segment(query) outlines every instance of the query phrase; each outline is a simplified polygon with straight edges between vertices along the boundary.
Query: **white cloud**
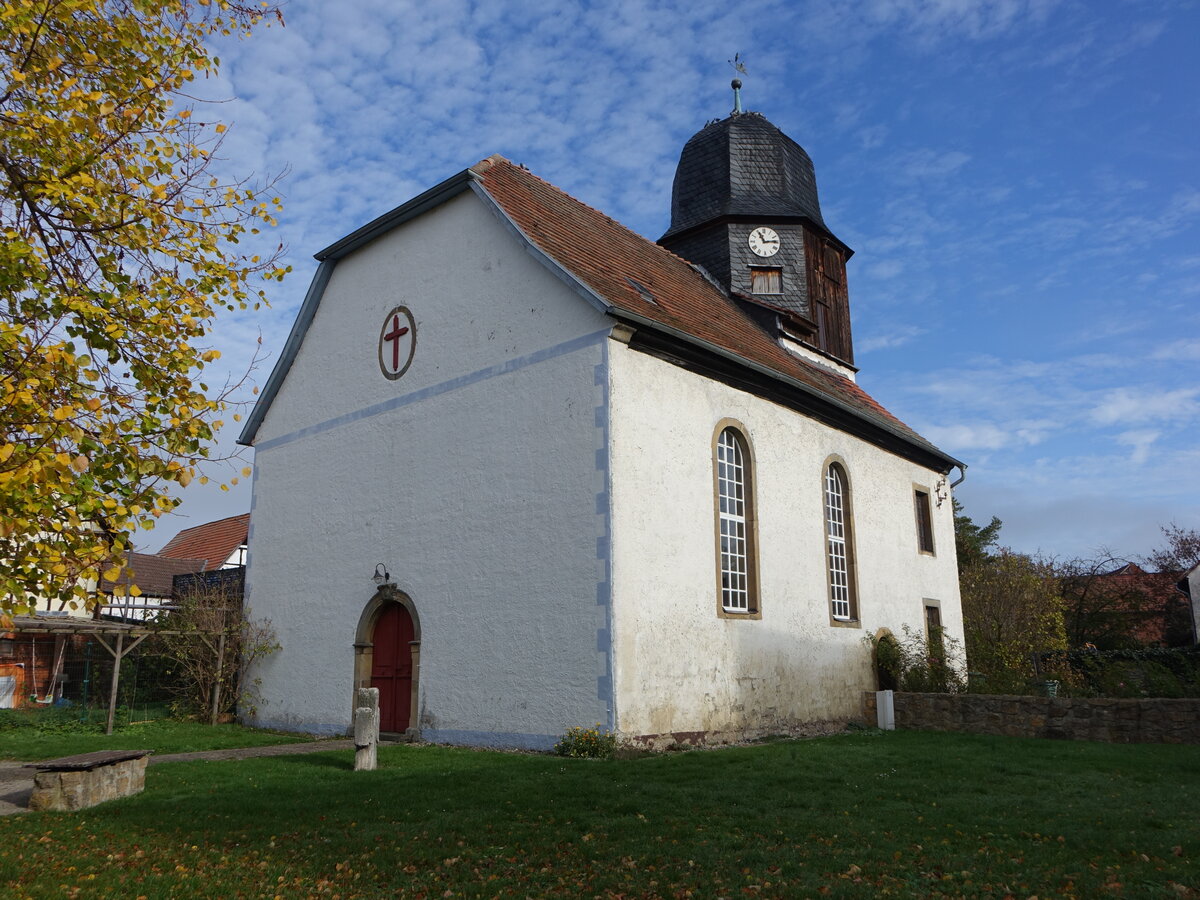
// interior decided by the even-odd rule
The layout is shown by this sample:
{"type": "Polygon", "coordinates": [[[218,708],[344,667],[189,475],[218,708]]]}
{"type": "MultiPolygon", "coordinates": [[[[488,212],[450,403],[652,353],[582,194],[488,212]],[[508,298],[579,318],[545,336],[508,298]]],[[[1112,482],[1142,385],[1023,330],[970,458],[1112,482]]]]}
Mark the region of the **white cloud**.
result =
{"type": "Polygon", "coordinates": [[[973,450],[995,450],[1006,448],[1034,446],[1044,440],[1047,429],[1046,423],[1034,421],[1003,423],[976,422],[972,423],[961,422],[950,425],[932,425],[925,428],[925,433],[934,443],[955,453],[973,450]]]}
{"type": "Polygon", "coordinates": [[[875,335],[856,341],[856,349],[861,353],[869,353],[876,350],[899,347],[926,333],[926,329],[910,325],[896,327],[885,333],[875,335]]]}
{"type": "Polygon", "coordinates": [[[905,268],[903,260],[892,258],[890,259],[884,259],[870,264],[867,269],[866,274],[870,277],[884,280],[894,278],[902,273],[905,268]]]}
{"type": "Polygon", "coordinates": [[[1183,338],[1158,349],[1152,355],[1153,359],[1164,360],[1200,360],[1200,338],[1183,338]]]}
{"type": "Polygon", "coordinates": [[[958,151],[939,152],[931,149],[921,149],[910,153],[900,159],[898,166],[899,173],[910,179],[935,178],[946,177],[964,166],[971,158],[968,154],[958,151]]]}
{"type": "Polygon", "coordinates": [[[1117,436],[1117,441],[1121,444],[1132,448],[1130,462],[1138,467],[1148,461],[1151,448],[1161,435],[1161,432],[1153,430],[1134,430],[1122,433],[1117,436]]]}
{"type": "Polygon", "coordinates": [[[1098,404],[1091,409],[1090,418],[1097,423],[1104,425],[1187,419],[1200,415],[1200,388],[1189,388],[1164,391],[1153,388],[1138,389],[1123,387],[1107,392],[1098,404]]]}

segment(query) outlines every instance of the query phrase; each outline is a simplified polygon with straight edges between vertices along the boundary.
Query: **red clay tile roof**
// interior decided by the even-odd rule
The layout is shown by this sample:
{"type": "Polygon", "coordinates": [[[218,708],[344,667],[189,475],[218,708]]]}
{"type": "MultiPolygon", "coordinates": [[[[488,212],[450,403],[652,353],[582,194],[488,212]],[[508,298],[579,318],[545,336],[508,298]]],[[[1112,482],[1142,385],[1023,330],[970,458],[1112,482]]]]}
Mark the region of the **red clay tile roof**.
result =
{"type": "Polygon", "coordinates": [[[158,556],[206,560],[208,569],[218,568],[242,545],[247,543],[250,515],[247,513],[207,523],[181,531],[159,552],[158,556]]]}
{"type": "Polygon", "coordinates": [[[946,456],[891,414],[852,381],[827,368],[804,361],[785,350],[741,310],[733,300],[686,261],[582,203],[501,156],[492,156],[470,169],[477,182],[530,241],[590,289],[614,311],[626,311],[695,338],[788,377],[848,407],[860,415],[941,456],[946,456]],[[644,286],[655,302],[646,301],[630,279],[644,286]]]}
{"type": "Polygon", "coordinates": [[[172,596],[173,576],[180,574],[188,574],[202,571],[209,567],[204,559],[178,558],[131,552],[128,557],[120,579],[114,583],[105,579],[100,582],[100,590],[104,593],[111,593],[116,585],[129,586],[135,583],[144,597],[168,598],[172,596]]]}
{"type": "Polygon", "coordinates": [[[1110,613],[1128,616],[1131,620],[1130,632],[1143,644],[1170,644],[1171,617],[1175,606],[1189,596],[1177,585],[1184,572],[1148,572],[1135,563],[1128,563],[1112,571],[1098,575],[1093,590],[1108,605],[1110,613]]]}

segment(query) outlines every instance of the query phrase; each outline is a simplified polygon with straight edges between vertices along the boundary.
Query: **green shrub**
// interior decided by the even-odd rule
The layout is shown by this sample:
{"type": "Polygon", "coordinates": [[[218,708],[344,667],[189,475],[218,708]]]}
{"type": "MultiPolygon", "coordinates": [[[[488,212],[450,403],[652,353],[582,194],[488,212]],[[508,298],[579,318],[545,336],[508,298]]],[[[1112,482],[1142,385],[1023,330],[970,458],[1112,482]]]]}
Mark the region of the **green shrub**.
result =
{"type": "Polygon", "coordinates": [[[1071,694],[1082,696],[1125,698],[1158,697],[1165,698],[1200,697],[1200,648],[1188,648],[1133,648],[1106,650],[1088,649],[1040,654],[1040,663],[1043,673],[1054,671],[1049,677],[1059,678],[1071,685],[1071,694]]]}
{"type": "Polygon", "coordinates": [[[617,745],[616,736],[610,732],[603,731],[599,722],[592,728],[574,727],[569,729],[556,745],[554,751],[557,755],[574,758],[605,759],[613,757],[617,745]]]}
{"type": "Polygon", "coordinates": [[[898,690],[904,666],[904,656],[901,646],[895,637],[889,633],[885,633],[872,641],[878,686],[879,690],[898,690]]]}
{"type": "Polygon", "coordinates": [[[879,637],[869,636],[863,638],[872,648],[881,691],[890,689],[909,692],[958,693],[966,690],[960,643],[940,630],[931,645],[922,633],[904,625],[902,629],[904,636],[903,642],[887,632],[879,637]]]}
{"type": "Polygon", "coordinates": [[[103,725],[89,721],[85,711],[73,706],[55,706],[44,708],[0,709],[0,732],[26,730],[43,734],[80,733],[92,733],[102,731],[103,725]]]}

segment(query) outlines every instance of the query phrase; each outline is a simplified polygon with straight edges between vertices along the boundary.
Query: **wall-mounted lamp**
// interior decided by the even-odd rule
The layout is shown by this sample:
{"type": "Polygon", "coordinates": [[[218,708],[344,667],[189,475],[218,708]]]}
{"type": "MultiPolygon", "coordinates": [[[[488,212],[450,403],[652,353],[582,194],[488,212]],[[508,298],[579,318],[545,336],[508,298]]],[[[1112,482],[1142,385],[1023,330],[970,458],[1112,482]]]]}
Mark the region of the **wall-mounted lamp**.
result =
{"type": "Polygon", "coordinates": [[[935,491],[937,506],[940,508],[948,497],[948,493],[946,485],[946,477],[940,478],[935,487],[935,491]]]}
{"type": "Polygon", "coordinates": [[[377,587],[381,587],[385,584],[389,582],[391,577],[383,563],[378,563],[375,569],[372,579],[377,587]]]}

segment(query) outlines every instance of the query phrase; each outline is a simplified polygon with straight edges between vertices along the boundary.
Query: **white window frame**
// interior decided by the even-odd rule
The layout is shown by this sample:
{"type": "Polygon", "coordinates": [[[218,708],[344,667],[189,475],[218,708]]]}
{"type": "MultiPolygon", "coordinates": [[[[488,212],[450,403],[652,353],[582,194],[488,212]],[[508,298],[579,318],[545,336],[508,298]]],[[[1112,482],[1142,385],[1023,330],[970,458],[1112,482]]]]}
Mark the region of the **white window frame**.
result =
{"type": "Polygon", "coordinates": [[[831,620],[841,623],[857,622],[857,614],[854,577],[853,534],[848,478],[843,467],[838,462],[828,462],[824,471],[824,507],[828,592],[831,620]]]}
{"type": "Polygon", "coordinates": [[[757,616],[758,612],[753,503],[753,473],[748,441],[736,426],[721,424],[714,447],[714,468],[716,523],[718,594],[720,612],[731,617],[757,616]]]}

